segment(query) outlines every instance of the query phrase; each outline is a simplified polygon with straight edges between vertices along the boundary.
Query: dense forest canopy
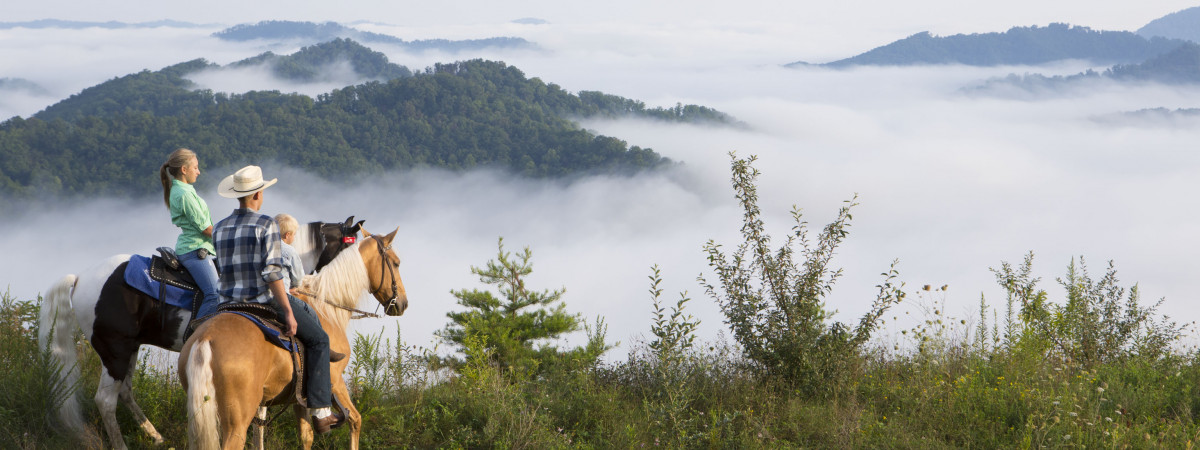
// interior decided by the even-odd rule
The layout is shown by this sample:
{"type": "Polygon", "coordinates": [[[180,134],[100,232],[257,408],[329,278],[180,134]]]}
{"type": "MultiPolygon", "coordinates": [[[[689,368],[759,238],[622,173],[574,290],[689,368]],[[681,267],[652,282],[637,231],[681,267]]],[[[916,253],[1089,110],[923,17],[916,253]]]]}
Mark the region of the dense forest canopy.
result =
{"type": "MultiPolygon", "coordinates": [[[[160,189],[155,173],[167,153],[182,146],[199,151],[206,167],[276,163],[301,168],[328,178],[426,166],[460,169],[488,166],[507,169],[526,176],[549,177],[591,172],[624,172],[656,167],[669,162],[655,152],[582,129],[572,118],[637,116],[673,121],[739,125],[730,116],[698,105],[677,105],[672,108],[648,108],[641,102],[588,90],[576,95],[501,63],[478,60],[435,65],[418,74],[341,88],[315,98],[273,91],[230,94],[195,88],[186,74],[219,67],[204,60],[193,60],[154,72],[146,71],[117,78],[88,89],[27,119],[16,117],[0,124],[0,194],[21,198],[36,191],[64,194],[121,193],[147,194],[160,189]]],[[[313,57],[337,50],[358,55],[371,50],[342,40],[304,49],[289,59],[303,69],[330,59],[313,57]]]]}
{"type": "Polygon", "coordinates": [[[269,52],[230,64],[229,67],[242,67],[268,64],[276,77],[294,81],[309,82],[317,80],[322,68],[341,61],[349,63],[352,69],[361,77],[385,81],[391,79],[412,76],[411,71],[407,68],[390,62],[385,54],[372,50],[350,39],[337,38],[322,44],[306,47],[291,55],[279,55],[269,52]]]}
{"type": "MultiPolygon", "coordinates": [[[[830,67],[844,67],[865,65],[961,64],[979,66],[1012,65],[1035,65],[1059,60],[1080,59],[1103,63],[1135,63],[1165,53],[1179,46],[1184,41],[1161,38],[1146,38],[1127,31],[1097,31],[1089,28],[1060,23],[1053,23],[1048,26],[1014,27],[1003,33],[959,34],[943,37],[922,32],[852,57],[824,64],[830,67]]],[[[792,66],[807,65],[793,62],[792,66]]]]}

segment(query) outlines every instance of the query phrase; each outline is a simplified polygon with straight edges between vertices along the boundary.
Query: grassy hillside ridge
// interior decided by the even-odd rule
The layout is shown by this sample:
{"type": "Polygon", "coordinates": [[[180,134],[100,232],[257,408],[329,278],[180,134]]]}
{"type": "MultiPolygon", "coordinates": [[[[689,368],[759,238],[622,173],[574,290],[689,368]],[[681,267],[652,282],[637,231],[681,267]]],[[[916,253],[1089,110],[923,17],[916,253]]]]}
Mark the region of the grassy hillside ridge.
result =
{"type": "MultiPolygon", "coordinates": [[[[905,290],[894,269],[884,275],[871,311],[854,327],[832,321],[825,297],[842,271],[831,266],[836,247],[849,235],[851,200],[817,238],[785,239],[776,251],[759,215],[753,160],[732,158],[732,186],[743,211],[742,240],[726,252],[710,240],[704,251],[717,283],[699,282],[721,309],[737,343],[696,341],[698,319],[688,314],[686,289],[673,307],[662,303],[663,283],[657,266],[650,268],[648,298],[642,309],[651,325],[648,341],[634,343],[625,360],[605,364],[594,358],[606,349],[602,317],[590,331],[587,354],[547,346],[524,368],[496,335],[561,329],[562,322],[501,313],[485,317],[472,314],[546,298],[542,311],[566,311],[562,291],[525,291],[522,278],[532,270],[528,250],[510,261],[503,250],[485,268],[469,268],[511,302],[476,289],[451,291],[472,312],[446,315],[455,325],[475,322],[461,340],[447,340],[464,357],[448,368],[431,351],[377,335],[352,335],[353,358],[345,374],[353,401],[363,416],[363,448],[1031,448],[1036,447],[1189,448],[1200,430],[1200,351],[1177,346],[1188,329],[1157,314],[1158,303],[1142,305],[1136,284],[1124,287],[1112,262],[1096,277],[1082,258],[1071,260],[1056,289],[1044,289],[1031,252],[1022,262],[991,269],[1005,295],[998,306],[981,297],[978,316],[956,317],[947,314],[948,287],[905,290]],[[867,339],[886,322],[897,327],[899,312],[887,312],[894,300],[925,313],[894,342],[867,339]]],[[[0,362],[0,426],[0,438],[26,449],[72,445],[45,417],[64,392],[50,383],[56,368],[36,345],[38,301],[0,297],[0,362]]],[[[182,448],[187,438],[184,394],[170,365],[143,358],[132,383],[140,404],[171,447],[182,448]]],[[[82,398],[94,390],[99,373],[98,357],[81,338],[82,398]]],[[[294,421],[284,419],[268,431],[267,448],[296,448],[294,421]]],[[[119,415],[123,432],[134,449],[154,446],[127,414],[119,415]]],[[[345,428],[317,440],[317,448],[345,448],[349,436],[345,428]]],[[[96,428],[100,422],[92,402],[84,401],[86,416],[96,428]]],[[[533,338],[520,347],[533,350],[533,338]]]]}
{"type": "MultiPolygon", "coordinates": [[[[1172,50],[1184,42],[1176,39],[1146,38],[1127,31],[1098,31],[1085,27],[1053,22],[1048,26],[1014,27],[1004,32],[961,34],[949,36],[935,36],[927,32],[922,32],[849,58],[822,64],[827,67],[842,68],[863,65],[886,65],[893,66],[947,64],[959,64],[976,66],[1033,65],[1068,59],[1088,60],[1099,63],[1136,63],[1172,50]]],[[[809,64],[798,62],[788,66],[804,66],[809,64]]]]}

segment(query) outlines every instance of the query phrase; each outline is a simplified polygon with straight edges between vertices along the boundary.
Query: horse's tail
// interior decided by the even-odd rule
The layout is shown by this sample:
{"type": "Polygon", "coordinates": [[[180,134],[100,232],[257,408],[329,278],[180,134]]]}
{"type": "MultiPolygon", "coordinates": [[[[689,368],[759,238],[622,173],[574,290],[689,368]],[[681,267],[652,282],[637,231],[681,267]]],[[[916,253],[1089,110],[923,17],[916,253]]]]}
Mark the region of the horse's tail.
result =
{"type": "Polygon", "coordinates": [[[207,340],[199,340],[192,348],[186,368],[186,374],[188,383],[187,403],[189,426],[188,432],[191,449],[215,449],[220,447],[219,439],[218,420],[215,387],[213,381],[211,343],[207,340]]]}
{"type": "Polygon", "coordinates": [[[63,277],[54,283],[43,297],[39,321],[39,347],[44,351],[48,351],[53,363],[62,397],[57,408],[58,417],[63,426],[81,436],[87,434],[80,402],[76,394],[80,376],[74,339],[78,327],[72,307],[72,295],[78,279],[77,275],[71,274],[63,277]]]}

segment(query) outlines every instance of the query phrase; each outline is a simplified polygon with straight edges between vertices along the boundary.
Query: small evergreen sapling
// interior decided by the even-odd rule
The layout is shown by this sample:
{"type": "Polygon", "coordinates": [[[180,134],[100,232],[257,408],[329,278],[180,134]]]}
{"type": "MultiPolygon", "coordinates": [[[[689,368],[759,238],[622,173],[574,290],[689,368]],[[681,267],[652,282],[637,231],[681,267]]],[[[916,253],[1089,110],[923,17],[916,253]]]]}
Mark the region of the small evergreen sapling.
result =
{"type": "MultiPolygon", "coordinates": [[[[497,286],[499,298],[491,292],[477,289],[450,291],[467,310],[447,313],[452,322],[436,334],[442,339],[459,347],[464,353],[469,337],[483,338],[491,362],[518,375],[532,375],[559,361],[592,366],[610,346],[604,342],[606,328],[600,319],[594,328],[584,326],[581,315],[567,313],[561,298],[566,289],[533,291],[526,288],[525,279],[532,271],[531,251],[528,246],[514,258],[512,253],[505,251],[502,237],[498,243],[499,251],[496,259],[488,261],[484,267],[471,267],[472,273],[479,275],[481,283],[497,286]],[[577,331],[582,327],[587,328],[589,338],[587,345],[563,352],[548,342],[565,334],[577,331]],[[535,348],[535,343],[540,341],[541,345],[535,348]]],[[[463,360],[451,356],[447,361],[451,366],[461,366],[463,360]]]]}

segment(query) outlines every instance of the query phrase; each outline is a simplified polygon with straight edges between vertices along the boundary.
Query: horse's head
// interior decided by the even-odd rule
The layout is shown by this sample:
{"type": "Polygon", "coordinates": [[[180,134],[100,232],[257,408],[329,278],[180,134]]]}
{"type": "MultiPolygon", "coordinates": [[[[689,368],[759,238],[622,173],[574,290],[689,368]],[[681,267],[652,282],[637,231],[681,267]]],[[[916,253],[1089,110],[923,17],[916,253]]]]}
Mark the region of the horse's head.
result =
{"type": "Polygon", "coordinates": [[[344,223],[323,223],[320,227],[320,232],[324,246],[319,250],[320,254],[314,270],[318,271],[334,259],[338,253],[354,244],[357,240],[357,235],[361,227],[365,220],[359,220],[356,224],[353,220],[355,216],[349,216],[344,223]]]}
{"type": "Polygon", "coordinates": [[[385,314],[391,316],[401,316],[408,306],[407,296],[399,274],[400,259],[392,249],[392,242],[399,229],[399,228],[387,235],[373,235],[363,228],[364,239],[359,247],[359,251],[367,270],[370,281],[370,291],[379,303],[384,306],[385,314]]]}

